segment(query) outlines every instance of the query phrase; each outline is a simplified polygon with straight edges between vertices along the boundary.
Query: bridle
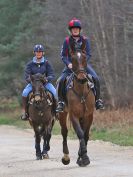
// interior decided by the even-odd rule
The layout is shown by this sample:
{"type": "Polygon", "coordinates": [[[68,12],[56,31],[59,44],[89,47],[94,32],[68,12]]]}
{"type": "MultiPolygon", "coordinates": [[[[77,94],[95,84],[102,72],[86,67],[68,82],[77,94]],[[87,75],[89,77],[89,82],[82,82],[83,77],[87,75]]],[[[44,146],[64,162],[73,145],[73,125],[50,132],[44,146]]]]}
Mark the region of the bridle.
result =
{"type": "Polygon", "coordinates": [[[76,71],[73,71],[71,68],[71,71],[75,78],[77,82],[81,84],[85,84],[88,80],[86,71],[84,69],[80,69],[76,71]],[[81,79],[78,78],[78,75],[81,74],[82,72],[85,76],[85,78],[81,79]]]}
{"type": "MultiPolygon", "coordinates": [[[[87,82],[89,82],[89,80],[86,70],[86,68],[82,68],[84,67],[81,68],[76,70],[71,69],[71,71],[74,77],[72,78],[76,78],[75,79],[79,84],[83,85],[87,82]],[[79,74],[83,74],[84,76],[84,78],[83,79],[79,78],[78,79],[79,74]]],[[[74,88],[73,86],[72,88],[71,88],[73,92],[80,100],[80,101],[82,104],[86,102],[86,98],[87,98],[89,94],[91,89],[89,88],[88,92],[84,95],[84,91],[82,95],[79,94],[74,88]]]]}
{"type": "Polygon", "coordinates": [[[38,92],[34,92],[34,89],[33,89],[30,101],[30,104],[34,104],[35,106],[39,107],[39,106],[45,99],[47,102],[47,98],[45,96],[45,91],[43,87],[43,84],[41,81],[40,79],[35,79],[35,81],[37,81],[41,83],[42,83],[42,85],[40,87],[38,92]]]}
{"type": "MultiPolygon", "coordinates": [[[[71,69],[71,71],[73,74],[78,83],[83,84],[86,82],[87,82],[87,75],[86,68],[82,67],[80,68],[79,68],[75,70],[71,69]],[[81,79],[78,78],[79,74],[83,74],[85,76],[83,77],[85,78],[81,79]]],[[[81,57],[82,53],[81,55],[81,50],[77,50],[76,52],[78,53],[76,53],[78,58],[79,58],[80,61],[81,59],[80,60],[81,57]]]]}

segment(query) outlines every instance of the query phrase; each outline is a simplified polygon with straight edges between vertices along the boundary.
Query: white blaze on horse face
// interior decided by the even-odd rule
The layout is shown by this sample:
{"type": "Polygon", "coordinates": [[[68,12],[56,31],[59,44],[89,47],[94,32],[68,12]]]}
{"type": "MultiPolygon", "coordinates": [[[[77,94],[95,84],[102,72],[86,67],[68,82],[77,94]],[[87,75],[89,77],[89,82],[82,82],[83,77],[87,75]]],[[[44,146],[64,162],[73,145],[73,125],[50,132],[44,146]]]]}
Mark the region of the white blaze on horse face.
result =
{"type": "Polygon", "coordinates": [[[79,66],[80,68],[84,67],[82,66],[82,62],[81,53],[80,52],[77,52],[77,54],[79,66]]]}
{"type": "Polygon", "coordinates": [[[79,52],[78,51],[77,55],[80,59],[81,56],[81,53],[79,52]]]}

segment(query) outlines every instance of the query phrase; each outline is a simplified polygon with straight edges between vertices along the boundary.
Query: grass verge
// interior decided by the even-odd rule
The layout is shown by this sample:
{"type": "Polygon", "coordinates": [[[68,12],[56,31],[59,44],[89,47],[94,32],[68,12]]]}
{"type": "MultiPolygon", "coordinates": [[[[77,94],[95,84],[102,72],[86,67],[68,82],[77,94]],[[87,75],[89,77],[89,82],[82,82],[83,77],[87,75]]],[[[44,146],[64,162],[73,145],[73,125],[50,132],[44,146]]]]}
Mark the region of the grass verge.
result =
{"type": "Polygon", "coordinates": [[[95,140],[99,139],[97,140],[109,141],[115,144],[121,145],[124,146],[133,146],[133,128],[131,127],[127,127],[124,129],[122,129],[118,127],[117,128],[107,129],[108,128],[104,129],[96,130],[98,129],[92,129],[91,138],[91,139],[95,140]]]}

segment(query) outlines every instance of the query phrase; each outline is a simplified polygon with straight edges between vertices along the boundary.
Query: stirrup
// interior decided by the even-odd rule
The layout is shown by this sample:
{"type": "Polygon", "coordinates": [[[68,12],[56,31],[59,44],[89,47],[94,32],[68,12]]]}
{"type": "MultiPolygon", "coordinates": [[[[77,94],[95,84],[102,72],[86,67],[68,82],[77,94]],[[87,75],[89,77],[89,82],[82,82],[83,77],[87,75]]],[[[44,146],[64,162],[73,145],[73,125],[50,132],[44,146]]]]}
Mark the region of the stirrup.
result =
{"type": "Polygon", "coordinates": [[[100,109],[101,110],[105,109],[104,106],[104,104],[102,100],[101,99],[97,99],[99,100],[96,100],[96,105],[95,103],[96,109],[96,110],[100,109]]]}
{"type": "Polygon", "coordinates": [[[27,113],[23,113],[20,117],[20,119],[25,121],[28,120],[29,117],[27,113]]]}

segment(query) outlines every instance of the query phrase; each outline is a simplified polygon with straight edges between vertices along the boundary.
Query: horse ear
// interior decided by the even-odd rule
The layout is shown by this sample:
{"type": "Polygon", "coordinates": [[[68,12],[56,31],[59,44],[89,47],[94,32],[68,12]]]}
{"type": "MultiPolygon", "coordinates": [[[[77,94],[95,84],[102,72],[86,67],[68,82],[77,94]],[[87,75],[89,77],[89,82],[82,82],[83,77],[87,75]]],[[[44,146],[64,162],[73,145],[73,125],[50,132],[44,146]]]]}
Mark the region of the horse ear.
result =
{"type": "Polygon", "coordinates": [[[72,39],[71,37],[69,40],[69,47],[70,55],[74,55],[75,51],[75,45],[73,40],[72,39]]]}
{"type": "Polygon", "coordinates": [[[42,78],[46,77],[46,74],[45,73],[41,75],[44,77],[42,78]]]}
{"type": "Polygon", "coordinates": [[[86,55],[86,50],[82,50],[82,53],[86,55]]]}
{"type": "Polygon", "coordinates": [[[42,74],[41,78],[43,81],[46,77],[46,74],[44,74],[46,73],[42,74]]]}
{"type": "Polygon", "coordinates": [[[70,53],[71,57],[72,56],[74,55],[74,51],[71,50],[70,53]]]}
{"type": "Polygon", "coordinates": [[[83,38],[81,48],[83,55],[86,55],[86,40],[84,39],[83,38]]]}
{"type": "Polygon", "coordinates": [[[82,42],[81,49],[83,52],[84,54],[86,50],[86,41],[83,37],[82,42]]]}

